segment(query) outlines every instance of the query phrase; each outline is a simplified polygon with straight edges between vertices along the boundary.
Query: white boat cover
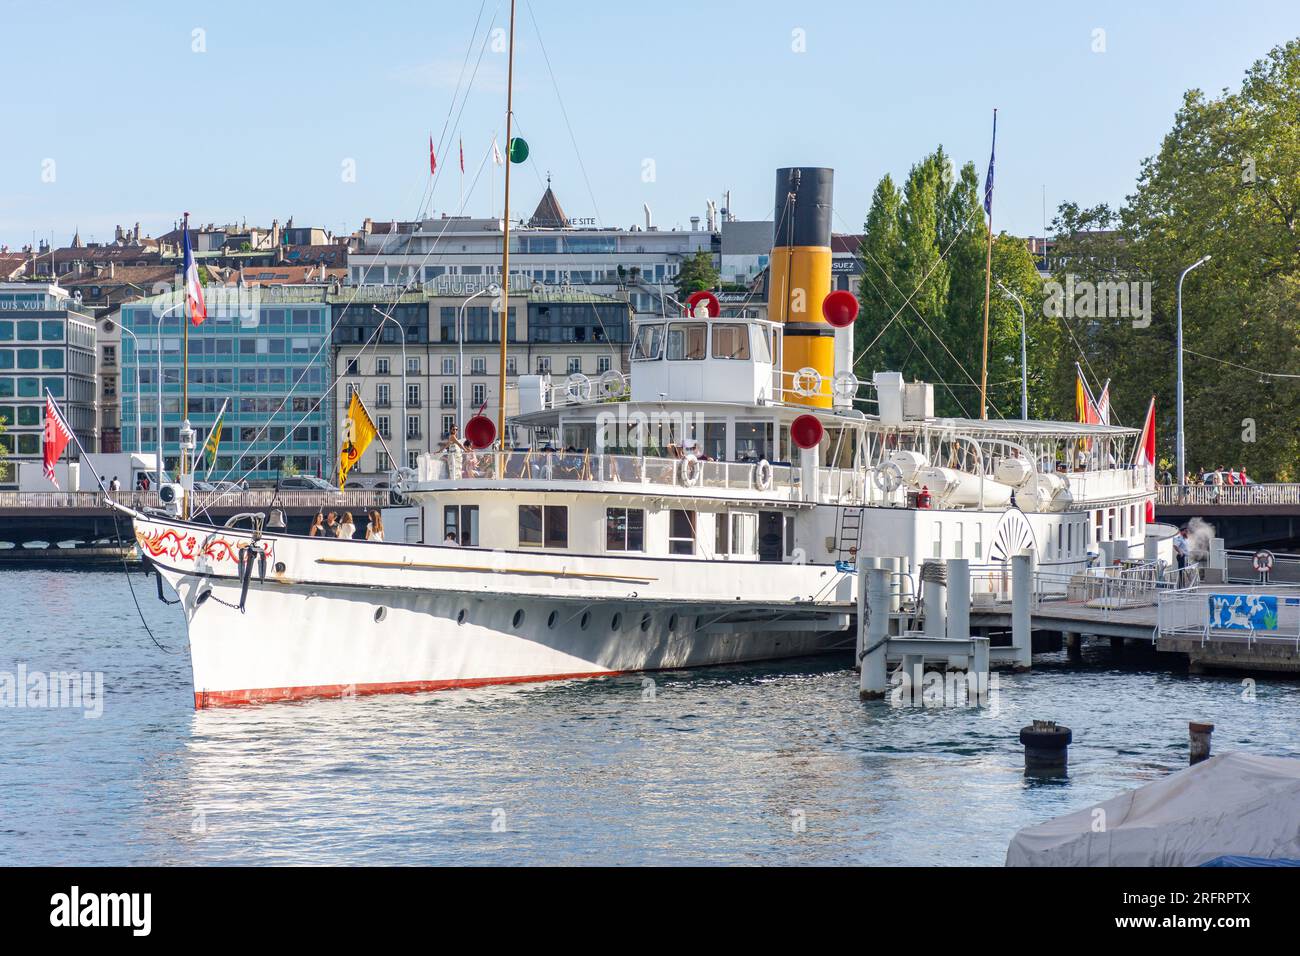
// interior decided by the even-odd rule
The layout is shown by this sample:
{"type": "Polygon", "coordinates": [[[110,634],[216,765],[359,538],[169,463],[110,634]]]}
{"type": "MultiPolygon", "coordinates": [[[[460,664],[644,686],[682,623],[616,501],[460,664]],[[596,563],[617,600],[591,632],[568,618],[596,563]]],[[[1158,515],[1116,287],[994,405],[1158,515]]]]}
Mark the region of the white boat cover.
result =
{"type": "Polygon", "coordinates": [[[1220,856],[1232,854],[1258,858],[1300,859],[1300,760],[1232,753],[1219,755],[1091,807],[1020,830],[1009,843],[1006,866],[1196,866],[1220,856]]]}

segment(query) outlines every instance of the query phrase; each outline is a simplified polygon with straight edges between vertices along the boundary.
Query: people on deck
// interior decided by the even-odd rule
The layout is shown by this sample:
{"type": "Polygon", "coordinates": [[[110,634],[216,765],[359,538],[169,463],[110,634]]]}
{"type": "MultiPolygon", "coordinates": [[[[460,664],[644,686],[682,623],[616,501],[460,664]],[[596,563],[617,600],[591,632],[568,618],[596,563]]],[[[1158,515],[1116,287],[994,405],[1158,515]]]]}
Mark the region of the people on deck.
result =
{"type": "Polygon", "coordinates": [[[369,522],[365,536],[366,540],[373,541],[384,541],[384,536],[382,518],[381,513],[377,510],[372,510],[369,514],[369,522]]]}
{"type": "Polygon", "coordinates": [[[349,512],[345,512],[341,521],[337,527],[337,536],[340,538],[350,539],[354,537],[356,528],[353,522],[353,515],[349,512]]]}
{"type": "Polygon", "coordinates": [[[459,545],[455,531],[448,531],[445,536],[443,546],[458,547],[459,545]]]}
{"type": "Polygon", "coordinates": [[[323,532],[326,536],[338,537],[338,521],[336,513],[331,511],[326,516],[323,532]]]}
{"type": "Polygon", "coordinates": [[[309,531],[309,536],[319,536],[323,534],[324,530],[324,516],[319,511],[313,519],[309,531]]]}

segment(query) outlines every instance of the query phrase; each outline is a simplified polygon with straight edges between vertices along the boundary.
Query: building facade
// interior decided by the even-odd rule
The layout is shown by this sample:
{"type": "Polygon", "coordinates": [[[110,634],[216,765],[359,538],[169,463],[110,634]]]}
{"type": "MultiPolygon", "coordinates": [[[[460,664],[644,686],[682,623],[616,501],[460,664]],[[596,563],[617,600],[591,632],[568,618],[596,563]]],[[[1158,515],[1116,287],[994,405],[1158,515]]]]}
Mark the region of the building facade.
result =
{"type": "MultiPolygon", "coordinates": [[[[0,417],[6,428],[0,439],[0,449],[9,462],[41,460],[46,391],[58,401],[66,418],[84,448],[90,452],[100,451],[96,403],[96,345],[94,320],[79,311],[77,300],[56,284],[0,283],[0,417]]],[[[0,478],[0,485],[12,485],[16,480],[16,469],[8,466],[0,478]]]]}
{"type": "MultiPolygon", "coordinates": [[[[375,421],[381,440],[371,444],[353,474],[361,484],[386,479],[389,471],[400,464],[413,468],[420,454],[437,449],[450,432],[482,409],[495,421],[500,368],[500,313],[490,293],[450,296],[407,293],[394,297],[394,290],[364,289],[344,290],[334,298],[334,369],[340,383],[336,391],[334,421],[341,421],[352,392],[356,390],[375,421]]],[[[580,374],[593,381],[609,370],[626,372],[631,332],[631,310],[627,299],[574,290],[542,288],[511,296],[507,333],[506,406],[508,416],[517,410],[517,380],[521,374],[549,374],[556,382],[580,374]]]]}
{"type": "Polygon", "coordinates": [[[136,402],[141,408],[139,446],[146,453],[161,448],[166,469],[175,472],[181,423],[187,415],[200,447],[226,402],[219,451],[210,470],[206,464],[196,468],[196,476],[270,482],[286,472],[329,476],[333,435],[327,391],[330,385],[329,306],[327,286],[285,286],[256,289],[207,289],[208,319],[188,332],[188,406],[182,410],[182,377],[185,367],[183,306],[173,294],[139,300],[121,308],[124,333],[120,348],[120,395],[123,448],[136,449],[136,402]],[[158,398],[162,402],[162,427],[159,433],[158,398]]]}

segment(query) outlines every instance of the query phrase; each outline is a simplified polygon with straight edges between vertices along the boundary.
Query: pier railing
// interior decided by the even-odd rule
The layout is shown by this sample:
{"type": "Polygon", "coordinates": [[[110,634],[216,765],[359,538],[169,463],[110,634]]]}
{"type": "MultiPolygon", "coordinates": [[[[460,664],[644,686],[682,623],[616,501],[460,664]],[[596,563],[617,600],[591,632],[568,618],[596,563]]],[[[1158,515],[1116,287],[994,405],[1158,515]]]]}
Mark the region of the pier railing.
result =
{"type": "Polygon", "coordinates": [[[1224,585],[1211,587],[1201,586],[1161,592],[1157,606],[1157,635],[1198,638],[1203,644],[1209,641],[1239,641],[1249,645],[1257,643],[1290,643],[1300,652],[1300,588],[1265,588],[1224,585]]]}
{"type": "Polygon", "coordinates": [[[1191,485],[1181,488],[1175,485],[1162,485],[1157,487],[1157,504],[1166,506],[1185,505],[1300,505],[1300,483],[1271,483],[1265,484],[1230,485],[1191,485]]]}

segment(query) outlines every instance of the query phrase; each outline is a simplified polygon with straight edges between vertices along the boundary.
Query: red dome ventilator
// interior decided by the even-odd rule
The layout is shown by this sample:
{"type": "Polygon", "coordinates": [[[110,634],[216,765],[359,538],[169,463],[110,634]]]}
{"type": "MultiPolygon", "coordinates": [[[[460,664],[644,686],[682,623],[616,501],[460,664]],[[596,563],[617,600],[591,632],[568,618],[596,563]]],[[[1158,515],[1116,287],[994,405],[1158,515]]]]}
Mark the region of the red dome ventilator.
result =
{"type": "Polygon", "coordinates": [[[822,314],[828,324],[835,328],[845,328],[853,324],[857,317],[859,310],[859,304],[857,298],[850,291],[841,289],[832,291],[824,298],[822,305],[822,314]]]}
{"type": "Polygon", "coordinates": [[[804,414],[795,418],[791,424],[790,432],[793,443],[798,447],[805,450],[811,449],[819,445],[824,435],[824,429],[820,421],[815,415],[804,414]]]}
{"type": "Polygon", "coordinates": [[[471,417],[465,425],[464,434],[466,443],[473,449],[480,450],[489,447],[494,441],[496,437],[496,427],[491,419],[480,414],[471,417]]]}
{"type": "Polygon", "coordinates": [[[718,317],[720,313],[720,302],[717,296],[708,290],[698,290],[687,299],[688,314],[694,317],[697,303],[702,302],[706,303],[706,312],[709,317],[718,317]]]}

